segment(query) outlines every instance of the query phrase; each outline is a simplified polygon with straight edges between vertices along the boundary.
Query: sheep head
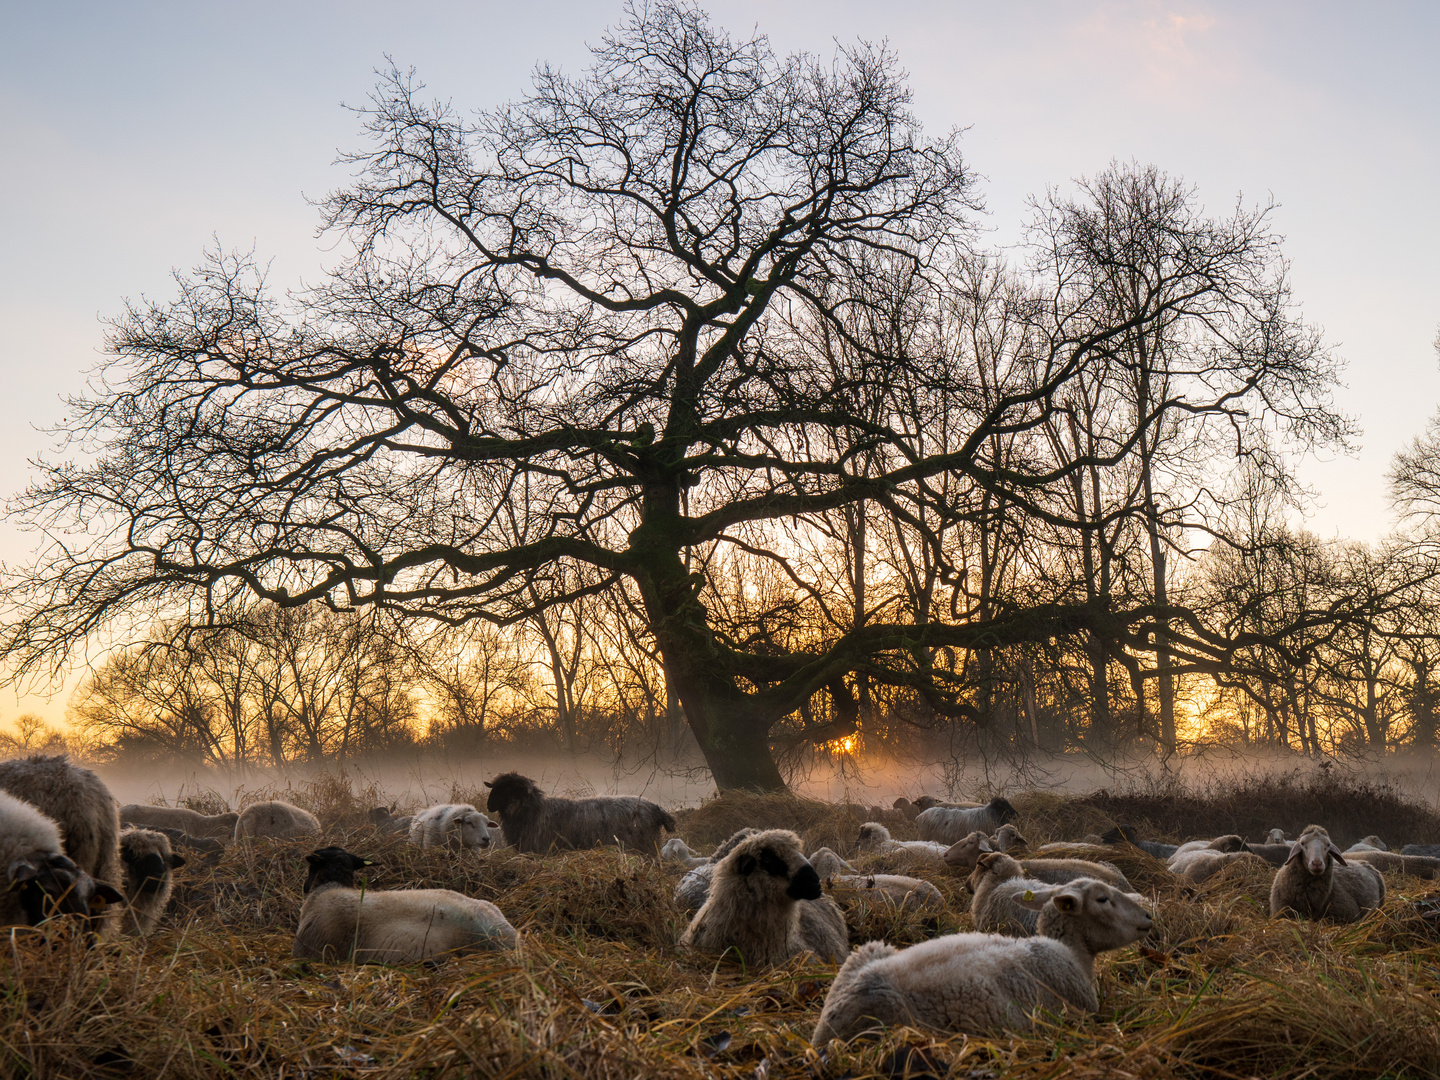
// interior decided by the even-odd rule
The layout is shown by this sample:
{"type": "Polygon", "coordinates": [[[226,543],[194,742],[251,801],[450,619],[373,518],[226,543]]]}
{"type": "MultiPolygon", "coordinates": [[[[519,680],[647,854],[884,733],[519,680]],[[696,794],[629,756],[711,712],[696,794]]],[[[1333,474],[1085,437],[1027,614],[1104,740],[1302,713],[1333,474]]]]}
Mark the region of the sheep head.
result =
{"type": "Polygon", "coordinates": [[[1331,859],[1343,866],[1348,865],[1342,853],[1333,843],[1327,831],[1322,827],[1312,825],[1305,830],[1293,845],[1286,861],[1287,865],[1292,862],[1300,862],[1309,874],[1315,877],[1322,877],[1327,872],[1331,859]]]}
{"type": "Polygon", "coordinates": [[[357,870],[376,865],[373,861],[353,854],[338,846],[332,846],[317,850],[306,856],[309,871],[303,892],[308,893],[323,885],[334,884],[349,888],[354,885],[354,875],[357,870]]]}
{"type": "Polygon", "coordinates": [[[1052,937],[1076,938],[1093,954],[1120,948],[1140,939],[1153,927],[1153,917],[1139,894],[1123,892],[1105,882],[1092,878],[1081,878],[1064,884],[1026,892],[1015,899],[1023,907],[1042,912],[1036,933],[1052,937]],[[1049,933],[1063,923],[1066,927],[1064,933],[1049,933]]]}
{"type": "Polygon", "coordinates": [[[889,830],[883,825],[876,822],[867,822],[860,825],[857,841],[862,850],[871,850],[879,847],[882,842],[892,839],[889,830]]]}
{"type": "Polygon", "coordinates": [[[976,891],[980,883],[987,877],[1002,880],[1023,876],[1024,870],[1021,864],[1009,855],[999,852],[986,852],[978,857],[974,869],[966,882],[967,888],[972,893],[976,891]]]}
{"type": "Polygon", "coordinates": [[[1019,815],[1011,803],[1003,797],[997,796],[990,800],[987,807],[999,822],[1003,824],[1017,819],[1019,815]]]}
{"type": "Polygon", "coordinates": [[[751,892],[776,898],[778,893],[793,901],[818,899],[822,894],[819,875],[802,854],[798,836],[787,830],[768,830],[749,837],[728,854],[716,870],[717,888],[721,877],[741,881],[751,892]]]}
{"type": "Polygon", "coordinates": [[[62,854],[37,852],[33,855],[13,860],[7,869],[8,889],[16,894],[29,925],[36,925],[51,917],[59,915],[77,915],[87,919],[102,916],[107,903],[125,904],[124,896],[110,884],[97,881],[78,867],[72,860],[62,854]]]}
{"type": "Polygon", "coordinates": [[[974,831],[949,847],[942,855],[946,864],[953,869],[973,870],[981,854],[993,851],[987,837],[979,831],[974,831]]]}
{"type": "Polygon", "coordinates": [[[526,803],[538,803],[543,797],[543,793],[535,782],[529,778],[517,773],[512,772],[497,776],[493,782],[486,782],[485,786],[490,789],[485,809],[503,816],[526,803]]]}

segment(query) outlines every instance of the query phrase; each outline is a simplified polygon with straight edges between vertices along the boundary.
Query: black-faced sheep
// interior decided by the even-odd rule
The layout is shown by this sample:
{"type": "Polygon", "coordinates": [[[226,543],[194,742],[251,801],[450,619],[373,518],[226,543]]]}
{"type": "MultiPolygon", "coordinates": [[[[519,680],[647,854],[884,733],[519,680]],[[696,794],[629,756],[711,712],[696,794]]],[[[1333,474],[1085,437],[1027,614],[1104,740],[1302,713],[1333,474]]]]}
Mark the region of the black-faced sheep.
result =
{"type": "Polygon", "coordinates": [[[104,915],[106,906],[123,904],[124,898],[112,885],[96,881],[63,852],[61,834],[56,822],[25,801],[0,790],[0,874],[4,874],[4,888],[0,890],[0,926],[35,926],[54,915],[75,915],[87,920],[104,915]]]}
{"type": "Polygon", "coordinates": [[[124,870],[124,894],[129,906],[123,921],[126,931],[144,936],[154,930],[168,903],[173,887],[172,869],[185,865],[186,859],[173,853],[168,836],[150,829],[126,828],[120,834],[121,859],[124,870]]]}
{"type": "Polygon", "coordinates": [[[806,950],[829,962],[840,962],[848,952],[848,937],[843,914],[835,901],[823,895],[819,876],[801,853],[799,837],[787,830],[769,830],[747,837],[715,865],[709,896],[680,939],[682,946],[702,954],[720,956],[731,953],[750,968],[772,966],[806,950]]]}
{"type": "MultiPolygon", "coordinates": [[[[120,884],[119,819],[116,804],[104,782],[91,770],[75,765],[63,756],[37,756],[0,763],[0,788],[35,807],[55,822],[61,830],[64,852],[82,872],[114,888],[120,884]]],[[[113,917],[105,930],[116,925],[113,917]]]]}
{"type": "Polygon", "coordinates": [[[984,806],[966,809],[937,806],[924,810],[915,819],[920,839],[937,842],[947,847],[976,830],[990,834],[1019,816],[1007,799],[997,796],[984,806]]]}
{"type": "Polygon", "coordinates": [[[1133,826],[1121,823],[1099,837],[1105,845],[1114,845],[1127,842],[1157,858],[1167,859],[1174,855],[1179,849],[1178,845],[1143,840],[1133,826]]]}
{"type": "Polygon", "coordinates": [[[447,953],[476,949],[501,950],[516,947],[518,934],[496,905],[449,890],[437,889],[388,891],[354,888],[354,874],[374,863],[337,847],[326,847],[306,856],[309,867],[300,919],[292,949],[293,957],[333,962],[390,963],[416,962],[447,953]]]}
{"type": "Polygon", "coordinates": [[[1139,898],[1096,880],[1085,879],[1036,891],[1026,904],[1040,909],[1036,937],[1017,939],[982,933],[953,934],[899,950],[882,942],[870,942],[854,952],[834,979],[811,1040],[816,1046],[878,1028],[911,1025],[947,1032],[982,1034],[1002,1029],[1025,1030],[1032,1027],[1034,1014],[1042,1008],[1057,1011],[1067,1006],[1090,1013],[1099,1009],[1094,984],[1094,959],[1099,953],[1124,947],[1150,931],[1151,917],[1139,898]]]}
{"type": "Polygon", "coordinates": [[[1311,825],[1297,839],[1285,864],[1276,875],[1270,894],[1270,911],[1272,918],[1290,910],[1303,916],[1343,922],[1356,922],[1367,911],[1379,908],[1384,902],[1386,889],[1383,877],[1377,869],[1362,862],[1350,865],[1322,826],[1311,825]]]}
{"type": "Polygon", "coordinates": [[[488,783],[487,810],[499,815],[505,839],[519,851],[545,853],[555,849],[585,848],[617,844],[655,857],[659,852],[662,830],[676,831],[675,821],[669,813],[655,803],[636,797],[600,797],[573,799],[546,796],[532,780],[517,773],[505,773],[488,783]]]}
{"type": "Polygon", "coordinates": [[[439,804],[425,809],[414,815],[409,830],[410,843],[427,848],[446,847],[455,851],[474,851],[488,849],[498,838],[499,824],[492,822],[470,804],[439,804]],[[491,826],[497,831],[492,839],[491,826]]]}
{"type": "Polygon", "coordinates": [[[716,847],[708,861],[690,870],[677,885],[674,896],[676,904],[684,910],[693,912],[699,910],[708,897],[716,865],[737,846],[747,838],[761,831],[750,826],[737,831],[716,847]]]}
{"type": "Polygon", "coordinates": [[[321,832],[320,822],[313,814],[285,801],[273,800],[252,804],[241,811],[234,830],[234,838],[237,843],[252,838],[290,839],[307,836],[318,836],[321,832]]]}
{"type": "Polygon", "coordinates": [[[189,836],[221,840],[231,840],[239,817],[234,811],[213,815],[201,814],[189,808],[128,804],[120,807],[120,820],[123,825],[130,825],[141,828],[178,830],[189,836]]]}

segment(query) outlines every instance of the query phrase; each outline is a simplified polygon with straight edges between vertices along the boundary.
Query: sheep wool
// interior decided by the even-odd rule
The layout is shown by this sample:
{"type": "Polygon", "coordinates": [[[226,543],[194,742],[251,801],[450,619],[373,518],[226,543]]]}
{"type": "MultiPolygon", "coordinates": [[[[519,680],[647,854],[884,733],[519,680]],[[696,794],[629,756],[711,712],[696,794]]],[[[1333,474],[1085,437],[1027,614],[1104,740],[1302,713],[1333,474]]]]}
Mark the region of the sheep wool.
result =
{"type": "Polygon", "coordinates": [[[409,829],[409,838],[412,843],[428,848],[447,847],[453,851],[482,850],[492,846],[491,826],[498,830],[499,826],[488,819],[470,804],[441,804],[429,807],[413,816],[409,829]]]}
{"type": "Polygon", "coordinates": [[[127,804],[120,808],[120,823],[142,828],[179,830],[189,836],[228,840],[232,838],[239,814],[231,812],[214,815],[205,815],[188,808],[127,804]]]}
{"type": "Polygon", "coordinates": [[[994,852],[981,855],[967,883],[974,896],[971,909],[976,929],[988,933],[996,933],[1019,937],[1035,934],[1039,912],[1021,902],[1024,897],[1046,889],[1046,883],[1026,877],[1021,863],[1004,853],[994,852]]]}
{"type": "Polygon", "coordinates": [[[323,961],[392,964],[416,962],[447,954],[473,950],[508,950],[518,946],[518,934],[496,905],[448,889],[388,890],[355,889],[354,872],[375,864],[337,847],[328,847],[306,856],[309,869],[299,923],[292,947],[293,957],[323,961]]]}
{"type": "Polygon", "coordinates": [[[699,910],[708,897],[716,865],[737,846],[747,838],[761,831],[750,826],[739,830],[717,846],[707,862],[690,870],[677,885],[674,896],[676,904],[683,910],[693,912],[699,910]]]}
{"type": "Polygon", "coordinates": [[[1270,912],[1273,918],[1289,911],[1312,918],[1344,922],[1358,921],[1367,911],[1379,908],[1384,902],[1386,889],[1382,873],[1361,860],[1350,864],[1322,826],[1310,825],[1297,839],[1286,862],[1276,874],[1270,893],[1270,912]]]}
{"type": "Polygon", "coordinates": [[[768,967],[806,950],[829,962],[839,962],[848,952],[848,937],[843,914],[834,900],[823,896],[819,876],[801,853],[799,837],[786,830],[769,830],[747,837],[715,864],[709,895],[681,938],[681,946],[702,954],[720,956],[733,952],[749,968],[768,967]]]}
{"type": "Polygon", "coordinates": [[[952,934],[900,950],[882,942],[870,942],[853,952],[833,981],[811,1040],[818,1047],[835,1037],[847,1038],[865,1031],[904,1024],[930,1028],[940,1032],[981,1034],[999,1030],[1029,1030],[1037,1009],[1059,1010],[1068,1007],[1092,1013],[1099,1007],[1094,987],[1094,960],[1097,953],[1124,947],[1149,932],[1152,918],[1138,898],[1091,878],[1037,891],[1025,903],[1040,909],[1037,937],[1018,939],[983,933],[952,934]]]}
{"type": "Polygon", "coordinates": [[[505,773],[485,785],[491,789],[485,809],[499,816],[505,839],[519,851],[545,853],[555,849],[585,848],[608,845],[618,845],[652,855],[659,854],[662,830],[677,831],[673,817],[659,805],[639,797],[600,797],[573,799],[546,796],[532,780],[517,773],[505,773]]]}
{"type": "Polygon", "coordinates": [[[97,882],[63,853],[61,831],[56,822],[29,803],[0,790],[0,873],[4,873],[4,888],[0,890],[0,926],[36,926],[53,915],[72,914],[87,919],[103,914],[107,905],[124,903],[120,893],[107,883],[97,882]]]}
{"type": "Polygon", "coordinates": [[[317,836],[322,832],[319,820],[312,814],[287,802],[276,800],[256,803],[242,809],[235,825],[234,838],[237,843],[252,838],[290,839],[305,836],[317,836]]]}
{"type": "Polygon", "coordinates": [[[915,819],[920,839],[937,842],[947,847],[976,830],[989,834],[1018,817],[1018,813],[1006,799],[997,796],[984,806],[964,809],[941,806],[934,806],[921,812],[915,819]]]}
{"type": "Polygon", "coordinates": [[[185,865],[186,859],[173,853],[169,839],[165,834],[148,829],[126,828],[120,834],[121,859],[124,869],[124,896],[129,905],[123,923],[127,932],[147,937],[154,930],[167,906],[173,889],[173,869],[185,865]]]}

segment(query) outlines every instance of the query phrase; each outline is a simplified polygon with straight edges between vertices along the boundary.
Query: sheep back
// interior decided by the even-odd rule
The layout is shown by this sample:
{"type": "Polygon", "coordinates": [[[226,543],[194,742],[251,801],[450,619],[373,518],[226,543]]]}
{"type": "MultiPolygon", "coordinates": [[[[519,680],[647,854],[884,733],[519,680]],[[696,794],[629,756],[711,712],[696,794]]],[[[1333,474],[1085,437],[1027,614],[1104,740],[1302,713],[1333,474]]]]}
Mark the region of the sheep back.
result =
{"type": "Polygon", "coordinates": [[[915,819],[920,839],[950,846],[975,830],[990,834],[1019,815],[1005,798],[997,797],[984,806],[966,809],[934,806],[921,812],[915,819]]]}
{"type": "Polygon", "coordinates": [[[649,800],[631,796],[608,796],[572,799],[544,795],[533,780],[516,773],[506,773],[492,781],[486,809],[499,815],[505,839],[520,851],[545,853],[555,849],[576,849],[617,844],[656,856],[661,845],[663,830],[676,831],[675,819],[665,810],[649,800]]]}
{"type": "Polygon", "coordinates": [[[232,839],[239,814],[232,812],[215,815],[205,815],[184,807],[174,807],[127,804],[120,808],[119,816],[122,824],[151,829],[172,829],[180,831],[190,836],[214,839],[232,839]]]}
{"type": "Polygon", "coordinates": [[[1056,859],[1035,858],[1020,860],[1025,877],[1049,884],[1064,884],[1083,877],[1096,878],[1126,892],[1133,891],[1123,871],[1109,862],[1077,859],[1056,859]]]}
{"type": "Polygon", "coordinates": [[[305,836],[315,836],[321,833],[320,821],[313,814],[285,801],[272,800],[253,804],[244,808],[240,813],[235,826],[234,838],[237,842],[250,838],[261,838],[288,839],[305,836]]]}
{"type": "Polygon", "coordinates": [[[325,961],[394,964],[420,961],[443,954],[480,949],[499,950],[516,948],[518,933],[495,904],[444,889],[377,891],[331,886],[313,890],[304,901],[292,951],[293,957],[325,961]]]}

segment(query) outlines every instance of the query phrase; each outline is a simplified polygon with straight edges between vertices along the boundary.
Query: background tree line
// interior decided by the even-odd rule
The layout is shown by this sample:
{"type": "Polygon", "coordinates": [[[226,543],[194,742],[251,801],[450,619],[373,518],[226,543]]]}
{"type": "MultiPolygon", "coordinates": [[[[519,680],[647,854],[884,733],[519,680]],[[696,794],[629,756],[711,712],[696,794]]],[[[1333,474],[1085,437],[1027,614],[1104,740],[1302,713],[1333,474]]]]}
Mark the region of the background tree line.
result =
{"type": "MultiPolygon", "coordinates": [[[[412,74],[385,72],[363,116],[368,142],[322,210],[339,261],[321,284],[278,295],[251,258],[212,251],[166,302],[133,303],[110,327],[111,364],[61,429],[86,456],[49,462],[15,508],[47,538],[35,564],[9,576],[3,654],[21,674],[50,667],[98,634],[155,635],[98,670],[75,708],[82,724],[173,724],[175,753],[288,759],[354,752],[416,731],[423,700],[429,731],[519,731],[528,708],[567,747],[632,737],[674,746],[682,722],[720,788],[783,788],[783,762],[853,738],[894,746],[917,733],[952,744],[1179,747],[1200,708],[1232,712],[1239,737],[1317,748],[1414,738],[1421,625],[1403,610],[1429,593],[1431,552],[1418,533],[1365,557],[1289,534],[1283,524],[1304,501],[1293,471],[1300,454],[1347,446],[1353,427],[1333,402],[1339,366],[1318,330],[1301,321],[1268,205],[1209,211],[1193,189],[1155,167],[1126,163],[1031,200],[1024,245],[1002,255],[979,247],[982,202],[955,133],[932,139],[918,129],[896,58],[880,45],[778,57],[763,36],[732,38],[688,3],[632,6],[579,77],[540,67],[529,95],[473,116],[425,99],[412,74]]],[[[1417,465],[1396,496],[1424,501],[1425,469],[1417,465]]]]}

